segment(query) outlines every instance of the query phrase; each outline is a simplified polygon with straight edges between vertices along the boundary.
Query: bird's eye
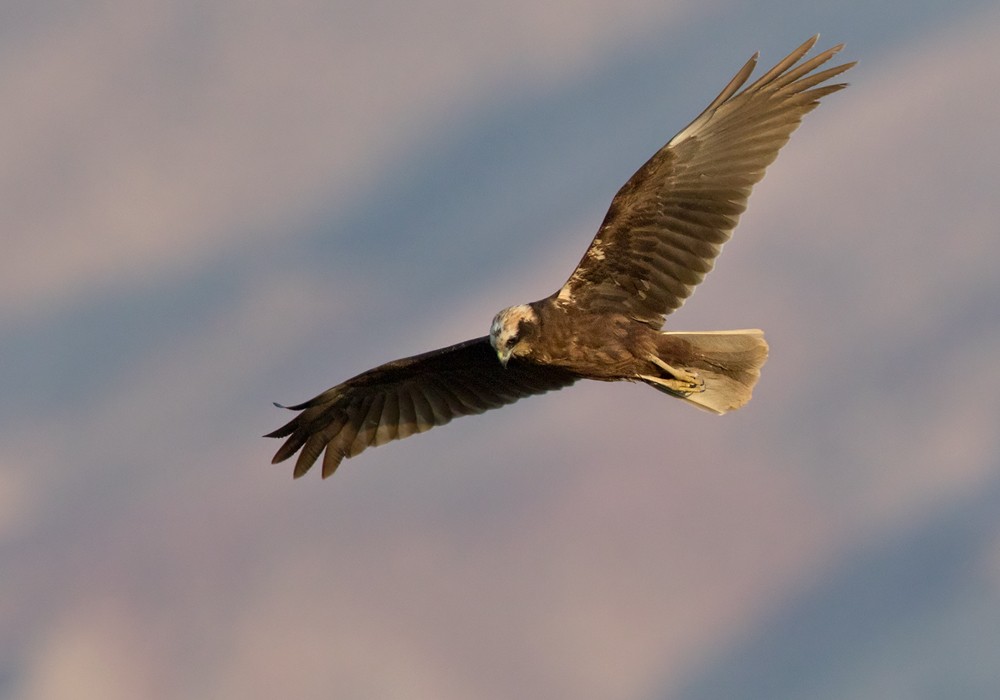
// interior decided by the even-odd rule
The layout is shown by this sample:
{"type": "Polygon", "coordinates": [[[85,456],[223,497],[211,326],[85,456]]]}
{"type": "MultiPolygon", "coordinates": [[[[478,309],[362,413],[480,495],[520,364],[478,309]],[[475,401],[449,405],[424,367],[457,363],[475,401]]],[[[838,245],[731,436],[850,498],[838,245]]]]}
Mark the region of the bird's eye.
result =
{"type": "Polygon", "coordinates": [[[512,336],[507,339],[506,344],[506,348],[513,348],[517,344],[518,340],[518,336],[512,336]]]}

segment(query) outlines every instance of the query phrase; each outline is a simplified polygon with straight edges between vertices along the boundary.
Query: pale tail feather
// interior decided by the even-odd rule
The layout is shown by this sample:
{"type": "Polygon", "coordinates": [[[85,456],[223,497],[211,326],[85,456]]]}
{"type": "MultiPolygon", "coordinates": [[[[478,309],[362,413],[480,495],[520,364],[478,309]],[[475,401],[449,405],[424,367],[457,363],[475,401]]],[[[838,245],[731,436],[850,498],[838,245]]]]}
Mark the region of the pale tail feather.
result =
{"type": "Polygon", "coordinates": [[[684,395],[651,383],[654,387],[685,400],[704,410],[719,414],[740,408],[750,400],[753,388],[760,376],[760,371],[768,356],[768,346],[760,329],[744,329],[742,330],[706,332],[664,332],[663,335],[684,340],[690,345],[692,357],[688,362],[679,363],[679,367],[695,374],[704,382],[704,391],[684,395]]]}

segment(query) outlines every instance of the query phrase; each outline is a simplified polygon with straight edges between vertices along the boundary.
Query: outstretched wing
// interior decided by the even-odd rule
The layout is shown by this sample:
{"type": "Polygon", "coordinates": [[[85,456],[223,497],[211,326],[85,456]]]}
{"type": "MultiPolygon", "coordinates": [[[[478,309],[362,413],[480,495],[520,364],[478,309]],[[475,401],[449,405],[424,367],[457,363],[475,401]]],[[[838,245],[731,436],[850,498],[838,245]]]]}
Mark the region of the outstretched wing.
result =
{"type": "Polygon", "coordinates": [[[754,71],[757,55],[750,59],[706,110],[642,166],[617,193],[595,238],[571,277],[554,297],[559,304],[589,311],[621,312],[652,325],[661,326],[666,315],[680,307],[714,265],[714,261],[735,228],[751,193],[805,114],[816,107],[820,98],[843,88],[846,84],[820,85],[854,65],[850,63],[815,72],[843,47],[839,45],[800,63],[818,37],[812,37],[745,90],[736,94],[754,71]]]}
{"type": "Polygon", "coordinates": [[[501,364],[486,336],[441,349],[387,363],[358,375],[304,403],[289,408],[301,412],[288,423],[265,437],[287,438],[271,462],[283,462],[301,449],[293,472],[296,478],[305,474],[325,450],[322,474],[324,478],[332,474],[343,459],[355,456],[367,448],[412,435],[449,422],[455,417],[476,414],[514,402],[521,398],[569,386],[578,376],[560,369],[511,360],[505,369],[501,364]]]}

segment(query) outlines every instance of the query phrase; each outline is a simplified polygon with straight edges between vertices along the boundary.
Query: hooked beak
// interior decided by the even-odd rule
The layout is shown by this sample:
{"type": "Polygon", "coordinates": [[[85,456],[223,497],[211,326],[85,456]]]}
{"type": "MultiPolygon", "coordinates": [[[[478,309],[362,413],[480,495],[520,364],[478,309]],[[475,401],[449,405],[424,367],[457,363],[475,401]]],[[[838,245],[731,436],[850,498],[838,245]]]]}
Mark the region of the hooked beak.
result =
{"type": "Polygon", "coordinates": [[[506,368],[511,355],[511,349],[498,349],[497,352],[497,356],[499,361],[504,368],[506,368]]]}

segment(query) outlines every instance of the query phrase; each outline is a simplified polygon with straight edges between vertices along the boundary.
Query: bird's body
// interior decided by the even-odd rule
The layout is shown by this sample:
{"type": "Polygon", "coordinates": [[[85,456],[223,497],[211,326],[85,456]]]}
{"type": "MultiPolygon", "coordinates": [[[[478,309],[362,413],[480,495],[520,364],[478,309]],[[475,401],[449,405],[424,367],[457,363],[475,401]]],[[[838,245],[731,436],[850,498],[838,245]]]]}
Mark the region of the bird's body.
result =
{"type": "Polygon", "coordinates": [[[368,447],[421,432],[459,416],[484,412],[530,395],[562,388],[580,379],[641,382],[714,413],[725,413],[747,403],[767,356],[767,345],[758,329],[685,333],[661,331],[666,316],[681,306],[712,267],[746,207],[750,192],[801,120],[825,95],[843,88],[845,84],[821,84],[851,67],[853,63],[815,71],[842,48],[838,46],[802,61],[815,42],[815,36],[739,94],[756,64],[756,56],[747,62],[708,108],[643,165],[617,193],[595,238],[564,286],[545,299],[504,309],[495,316],[489,335],[373,368],[292,409],[302,412],[268,437],[288,438],[272,460],[278,463],[300,451],[294,473],[302,476],[323,453],[323,477],[333,473],[343,458],[355,456],[368,447]]]}
{"type": "Polygon", "coordinates": [[[641,381],[710,411],[721,414],[739,407],[747,401],[767,355],[767,346],[760,331],[755,329],[733,331],[690,333],[661,331],[647,323],[618,312],[597,313],[559,302],[557,294],[546,299],[505,309],[495,318],[489,339],[504,365],[513,357],[522,362],[564,370],[576,377],[604,381],[641,381]]]}

